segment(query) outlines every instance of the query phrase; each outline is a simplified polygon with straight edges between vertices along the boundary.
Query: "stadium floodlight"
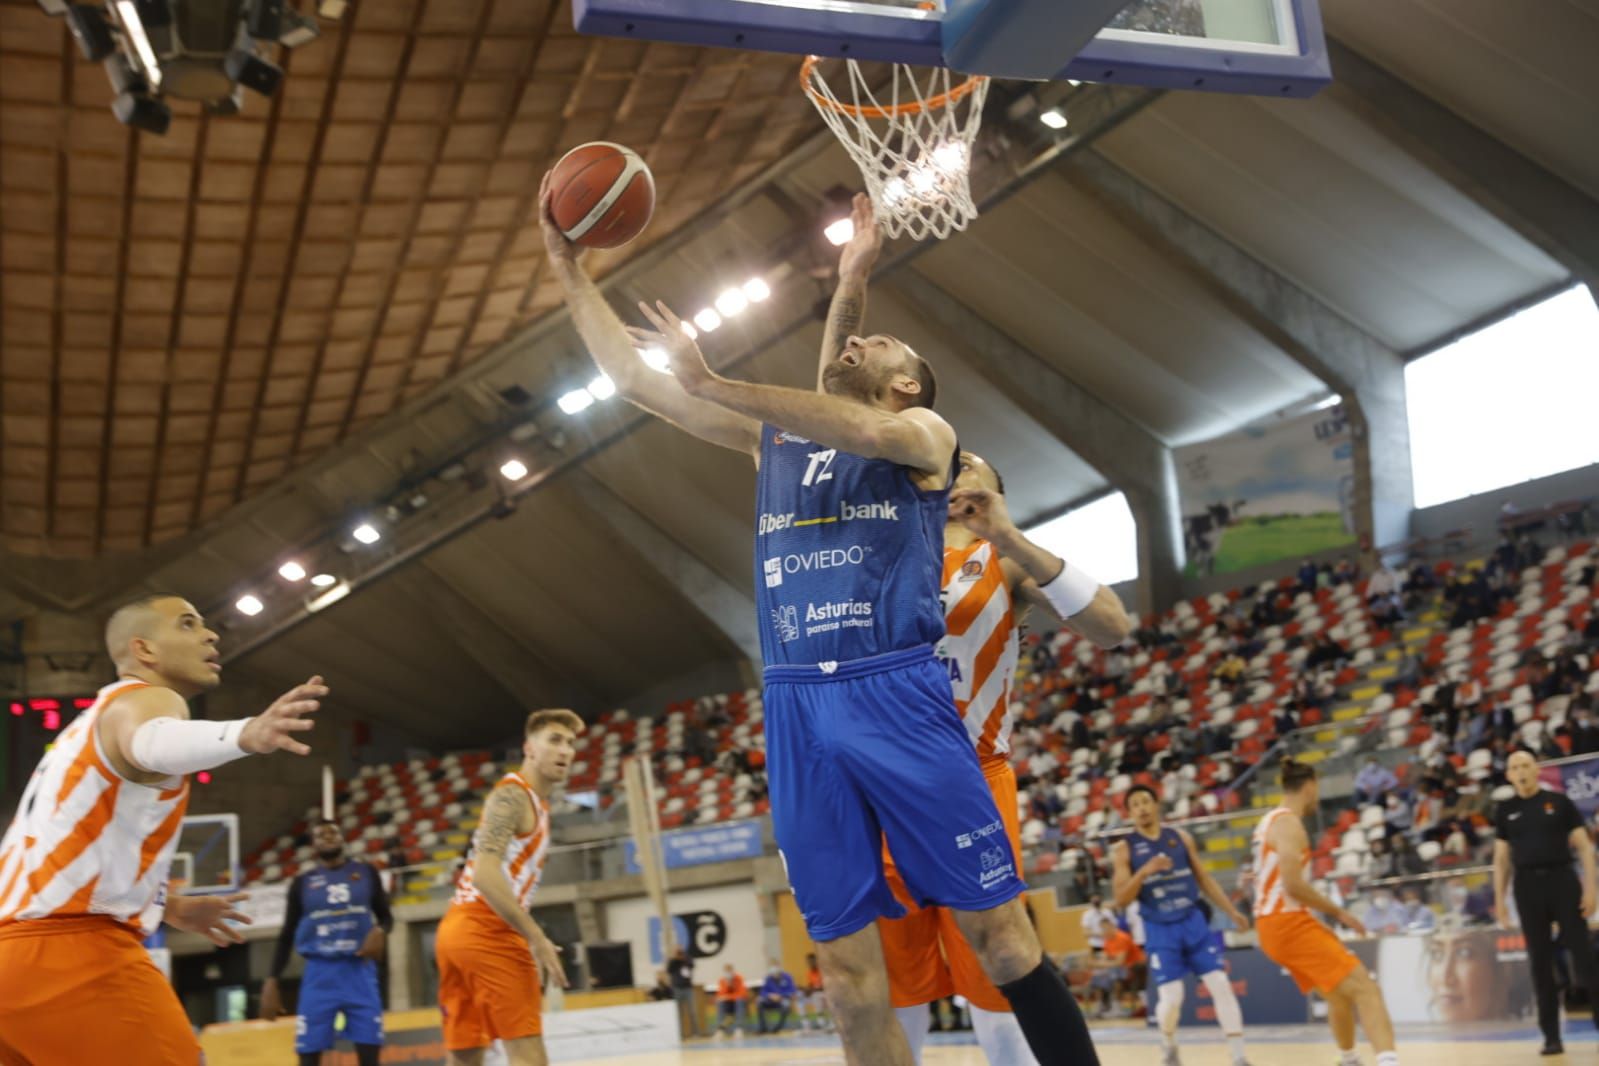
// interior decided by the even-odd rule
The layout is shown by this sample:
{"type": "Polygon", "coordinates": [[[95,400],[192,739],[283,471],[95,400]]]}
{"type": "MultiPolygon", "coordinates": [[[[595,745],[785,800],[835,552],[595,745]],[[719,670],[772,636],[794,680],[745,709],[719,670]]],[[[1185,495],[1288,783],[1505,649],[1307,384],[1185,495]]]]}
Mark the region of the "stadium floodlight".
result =
{"type": "Polygon", "coordinates": [[[576,415],[596,402],[593,396],[587,389],[577,389],[568,392],[559,398],[558,403],[560,410],[569,415],[576,415]]]}
{"type": "Polygon", "coordinates": [[[308,575],[305,569],[299,562],[290,560],[281,565],[278,571],[281,577],[294,583],[302,580],[308,575]]]}
{"type": "Polygon", "coordinates": [[[375,543],[381,539],[381,533],[369,523],[362,523],[353,529],[351,534],[358,542],[368,545],[375,543]]]}
{"type": "Polygon", "coordinates": [[[700,330],[706,332],[711,332],[717,329],[722,323],[722,318],[717,311],[711,308],[705,308],[694,315],[693,320],[700,330]]]}
{"type": "Polygon", "coordinates": [[[763,302],[771,296],[771,290],[766,281],[760,278],[752,278],[743,284],[742,289],[744,296],[752,303],[763,302]]]}
{"type": "Polygon", "coordinates": [[[1039,116],[1040,121],[1048,128],[1058,130],[1067,128],[1068,120],[1065,114],[1058,109],[1053,108],[1042,112],[1039,116]]]}
{"type": "Polygon", "coordinates": [[[118,0],[114,6],[125,35],[130,43],[138,60],[140,69],[151,84],[157,87],[161,84],[162,72],[145,24],[144,17],[134,0],[118,0]]]}
{"type": "Polygon", "coordinates": [[[723,316],[729,318],[741,313],[749,306],[749,299],[740,288],[728,288],[718,295],[715,300],[716,309],[723,316]]]}
{"type": "Polygon", "coordinates": [[[246,594],[237,600],[235,606],[243,615],[254,616],[262,612],[264,605],[262,601],[254,595],[246,594]]]}
{"type": "Polygon", "coordinates": [[[662,349],[657,347],[643,348],[639,352],[641,359],[653,370],[664,373],[671,373],[670,360],[668,354],[662,349]]]}
{"type": "Polygon", "coordinates": [[[691,340],[697,339],[698,331],[691,321],[682,321],[681,327],[684,334],[691,340]]]}
{"type": "Polygon", "coordinates": [[[337,583],[337,578],[333,575],[326,573],[321,573],[314,575],[311,579],[311,584],[318,588],[324,588],[329,587],[337,583]]]}
{"type": "Polygon", "coordinates": [[[116,51],[116,44],[111,27],[101,8],[93,5],[73,3],[69,5],[64,14],[70,30],[84,58],[92,62],[99,62],[116,51]]]}
{"type": "Polygon", "coordinates": [[[854,232],[853,220],[847,216],[832,222],[824,228],[824,235],[829,242],[836,246],[841,246],[847,243],[853,238],[854,232]]]}
{"type": "Polygon", "coordinates": [[[602,401],[613,397],[617,390],[616,386],[609,376],[602,373],[595,378],[587,387],[587,392],[596,400],[602,401]]]}
{"type": "Polygon", "coordinates": [[[509,481],[519,481],[527,477],[529,472],[528,467],[520,459],[512,458],[505,461],[499,468],[500,474],[509,481]]]}
{"type": "Polygon", "coordinates": [[[161,135],[168,131],[172,116],[171,109],[160,99],[145,93],[122,92],[114,98],[112,106],[113,115],[123,124],[155,134],[161,135]]]}

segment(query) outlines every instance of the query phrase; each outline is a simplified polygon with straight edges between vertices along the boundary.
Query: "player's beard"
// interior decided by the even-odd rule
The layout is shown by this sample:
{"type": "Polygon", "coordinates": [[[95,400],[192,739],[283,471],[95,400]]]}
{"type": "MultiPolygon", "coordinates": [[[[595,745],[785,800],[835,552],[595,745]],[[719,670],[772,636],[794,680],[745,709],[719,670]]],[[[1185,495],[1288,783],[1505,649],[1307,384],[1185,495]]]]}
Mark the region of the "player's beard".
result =
{"type": "Polygon", "coordinates": [[[319,849],[316,856],[322,861],[328,863],[335,863],[341,860],[345,857],[346,849],[344,844],[332,849],[319,849]]]}
{"type": "Polygon", "coordinates": [[[871,368],[863,364],[852,365],[841,360],[828,364],[823,373],[823,389],[827,394],[870,402],[876,396],[880,383],[871,368]]]}

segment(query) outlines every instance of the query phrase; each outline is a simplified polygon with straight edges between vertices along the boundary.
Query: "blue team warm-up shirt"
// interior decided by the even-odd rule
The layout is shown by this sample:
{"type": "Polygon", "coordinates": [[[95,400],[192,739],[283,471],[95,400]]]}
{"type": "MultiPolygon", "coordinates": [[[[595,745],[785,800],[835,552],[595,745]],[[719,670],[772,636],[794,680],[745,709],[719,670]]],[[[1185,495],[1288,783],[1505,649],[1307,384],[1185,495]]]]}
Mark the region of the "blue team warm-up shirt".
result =
{"type": "Polygon", "coordinates": [[[362,862],[346,861],[333,868],[320,867],[296,877],[289,889],[284,927],[273,965],[274,976],[286,965],[290,935],[293,949],[307,959],[298,1004],[296,1051],[305,1055],[330,1049],[334,1046],[336,1017],[342,1013],[345,1019],[344,1036],[357,1044],[381,1044],[383,1040],[381,998],[375,961],[355,957],[373,925],[391,926],[388,899],[376,869],[362,862]]]}
{"type": "Polygon", "coordinates": [[[757,494],[758,515],[755,543],[755,582],[765,665],[844,662],[937,643],[944,635],[944,618],[939,598],[948,490],[920,492],[903,466],[844,453],[771,426],[763,426],[757,494]]]}
{"type": "Polygon", "coordinates": [[[955,705],[948,674],[933,653],[945,630],[940,597],[949,490],[956,467],[953,452],[944,488],[918,490],[910,470],[891,461],[851,455],[773,427],[762,427],[754,575],[766,674],[765,716],[770,793],[775,832],[797,902],[812,938],[826,942],[855,932],[881,917],[903,914],[883,874],[884,839],[915,901],[966,910],[986,910],[1024,890],[992,795],[955,705]]]}
{"type": "Polygon", "coordinates": [[[1187,847],[1177,830],[1163,827],[1153,840],[1135,830],[1128,839],[1130,868],[1135,873],[1157,855],[1163,854],[1170,858],[1173,869],[1146,879],[1137,898],[1146,933],[1146,951],[1150,960],[1150,981],[1156,985],[1181,979],[1190,973],[1199,976],[1223,968],[1223,950],[1199,907],[1200,889],[1187,847]]]}

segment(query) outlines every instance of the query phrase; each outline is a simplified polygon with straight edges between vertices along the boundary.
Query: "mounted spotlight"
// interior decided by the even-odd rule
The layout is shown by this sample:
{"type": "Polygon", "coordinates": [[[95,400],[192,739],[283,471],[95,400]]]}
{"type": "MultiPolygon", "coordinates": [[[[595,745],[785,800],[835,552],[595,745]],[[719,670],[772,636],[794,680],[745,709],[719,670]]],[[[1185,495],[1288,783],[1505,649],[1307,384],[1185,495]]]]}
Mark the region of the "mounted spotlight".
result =
{"type": "Polygon", "coordinates": [[[287,48],[297,48],[318,38],[320,31],[314,19],[303,15],[291,8],[283,12],[282,26],[276,38],[277,43],[287,48]]]}
{"type": "Polygon", "coordinates": [[[171,109],[160,99],[146,93],[140,94],[125,92],[115,97],[112,103],[112,111],[119,121],[135,128],[159,135],[164,134],[169,128],[172,116],[171,109]]]}
{"type": "Polygon", "coordinates": [[[281,68],[257,54],[255,50],[255,43],[250,36],[241,30],[238,41],[223,61],[223,71],[230,80],[263,96],[272,96],[282,81],[283,72],[281,68]]]}
{"type": "Polygon", "coordinates": [[[124,93],[141,94],[148,92],[149,86],[144,75],[134,67],[125,55],[119,52],[107,58],[103,65],[115,94],[119,95],[124,93]]]}
{"type": "Polygon", "coordinates": [[[220,116],[231,116],[240,113],[243,109],[243,96],[242,89],[236,87],[230,95],[206,101],[202,105],[208,114],[220,116]]]}
{"type": "Polygon", "coordinates": [[[99,62],[116,51],[116,43],[110,24],[100,8],[85,4],[71,4],[65,13],[68,26],[84,58],[92,62],[99,62]]]}
{"type": "Polygon", "coordinates": [[[284,9],[283,0],[248,0],[246,11],[246,25],[251,36],[260,40],[277,40],[282,28],[284,9]]]}

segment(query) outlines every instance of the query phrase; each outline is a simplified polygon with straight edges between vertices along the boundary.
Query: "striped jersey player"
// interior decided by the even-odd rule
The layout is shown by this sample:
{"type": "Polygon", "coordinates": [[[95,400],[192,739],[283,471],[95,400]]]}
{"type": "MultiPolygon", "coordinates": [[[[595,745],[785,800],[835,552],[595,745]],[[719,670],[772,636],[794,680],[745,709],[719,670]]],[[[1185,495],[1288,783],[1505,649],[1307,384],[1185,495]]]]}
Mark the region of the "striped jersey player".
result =
{"type": "Polygon", "coordinates": [[[502,1041],[510,1066],[533,1066],[547,1061],[542,1040],[540,975],[567,987],[557,948],[531,918],[529,907],[540,880],[550,844],[549,797],[569,776],[577,736],[585,726],[572,710],[548,709],[533,712],[525,722],[522,766],[504,775],[490,793],[450,904],[438,928],[435,944],[444,1040],[451,1066],[477,1066],[494,1040],[502,1041]]]}
{"type": "MultiPolygon", "coordinates": [[[[1016,775],[1010,761],[1013,715],[1012,686],[1019,662],[1019,627],[1034,606],[1054,617],[1077,607],[1066,619],[1067,626],[1103,646],[1114,646],[1130,632],[1132,624],[1116,595],[1021,535],[1007,513],[1001,477],[987,461],[963,450],[945,525],[941,597],[947,632],[935,651],[950,676],[955,702],[1004,822],[1004,839],[997,844],[1020,869],[1020,841],[1016,775]],[[1075,602],[1061,599],[1055,582],[1075,586],[1075,602]]],[[[918,908],[886,853],[892,887],[908,915],[880,920],[893,1003],[919,1062],[920,1041],[928,1029],[928,1003],[952,994],[963,995],[971,1005],[974,1030],[991,1063],[1025,1063],[1033,1061],[1004,996],[991,982],[945,907],[918,908]]]]}
{"type": "Polygon", "coordinates": [[[122,606],[109,619],[105,641],[119,676],[58,736],[29,779],[14,819],[0,842],[0,1063],[117,1063],[129,1066],[187,1066],[201,1062],[201,1051],[179,999],[142,944],[160,923],[206,936],[220,947],[243,940],[229,922],[249,922],[234,906],[245,896],[167,897],[170,868],[189,797],[188,775],[252,755],[284,750],[303,755],[311,750],[294,736],[313,727],[308,718],[328,691],[318,676],[289,691],[256,717],[229,721],[191,721],[187,702],[221,683],[218,638],[191,604],[177,596],[155,595],[122,606]]]}

